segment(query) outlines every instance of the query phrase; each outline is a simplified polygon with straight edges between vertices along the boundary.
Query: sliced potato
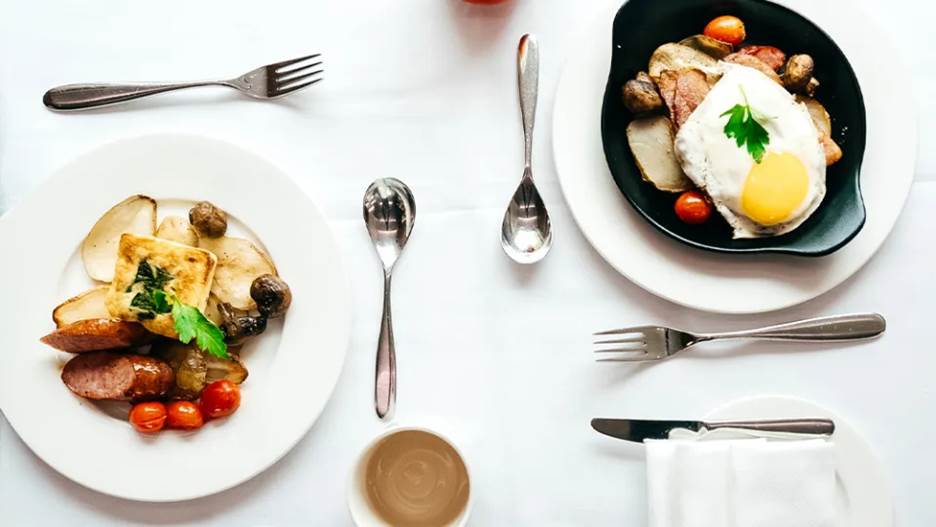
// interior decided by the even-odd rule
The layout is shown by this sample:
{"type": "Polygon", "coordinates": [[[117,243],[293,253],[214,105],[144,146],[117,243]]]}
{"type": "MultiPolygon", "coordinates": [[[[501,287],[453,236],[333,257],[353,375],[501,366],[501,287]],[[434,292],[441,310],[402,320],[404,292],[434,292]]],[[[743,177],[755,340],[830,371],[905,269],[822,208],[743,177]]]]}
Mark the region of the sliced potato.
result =
{"type": "Polygon", "coordinates": [[[248,240],[224,236],[217,238],[201,238],[198,245],[216,255],[218,261],[211,290],[219,302],[228,303],[237,309],[250,310],[256,309],[256,305],[250,295],[250,290],[253,280],[264,274],[278,274],[271,258],[248,240]]]}
{"type": "Polygon", "coordinates": [[[108,286],[98,286],[69,299],[56,307],[52,314],[56,327],[60,328],[69,324],[83,320],[111,318],[105,302],[108,286]]]}
{"type": "Polygon", "coordinates": [[[195,230],[189,222],[184,218],[180,216],[168,216],[160,223],[155,235],[156,237],[190,246],[197,247],[199,238],[195,230]]]}
{"type": "Polygon", "coordinates": [[[697,34],[681,40],[678,44],[689,47],[702,52],[710,56],[718,61],[734,51],[732,45],[701,34],[697,34]]]}
{"type": "Polygon", "coordinates": [[[92,279],[104,282],[112,281],[116,265],[118,243],[122,234],[131,233],[150,236],[154,234],[156,226],[157,203],[151,197],[136,195],[128,198],[108,210],[94,225],[82,243],[81,254],[86,271],[92,279]]]}
{"type": "Polygon", "coordinates": [[[219,301],[217,296],[212,293],[209,295],[205,309],[204,314],[211,322],[220,327],[223,322],[223,318],[219,309],[219,301]]]}
{"type": "Polygon", "coordinates": [[[139,323],[107,318],[82,320],[61,327],[49,334],[42,337],[40,341],[58,350],[74,353],[127,348],[144,344],[151,340],[151,335],[139,323]]]}
{"type": "Polygon", "coordinates": [[[674,147],[674,133],[672,123],[666,116],[654,116],[633,120],[628,126],[626,132],[630,147],[643,178],[661,190],[671,192],[680,192],[693,188],[693,184],[684,173],[676,157],[674,147]]]}
{"type": "Polygon", "coordinates": [[[721,73],[717,65],[717,60],[709,55],[691,47],[674,43],[666,43],[657,48],[651,56],[648,67],[648,74],[657,83],[662,72],[667,70],[677,72],[695,69],[702,71],[711,85],[721,77],[721,73]]]}

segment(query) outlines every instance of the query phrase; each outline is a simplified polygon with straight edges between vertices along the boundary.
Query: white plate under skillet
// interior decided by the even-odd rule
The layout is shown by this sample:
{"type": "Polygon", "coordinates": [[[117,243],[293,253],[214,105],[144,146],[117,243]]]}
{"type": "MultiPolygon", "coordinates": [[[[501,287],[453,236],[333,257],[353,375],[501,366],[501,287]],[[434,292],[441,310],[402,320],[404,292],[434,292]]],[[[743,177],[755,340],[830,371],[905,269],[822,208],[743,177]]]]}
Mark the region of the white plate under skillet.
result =
{"type": "Polygon", "coordinates": [[[225,490],[260,473],[287,453],[305,434],[323,410],[339,377],[350,333],[350,287],[339,253],[327,224],[305,194],[286,175],[264,159],[227,143],[186,135],[156,135],[124,140],[96,149],[63,167],[32,195],[0,219],[0,290],[5,300],[0,305],[0,407],[14,429],[35,454],[63,475],[89,488],[118,497],[147,501],[171,501],[191,499],[225,490]],[[242,388],[242,407],[229,418],[211,422],[195,432],[164,431],[150,437],[136,433],[126,420],[114,417],[113,405],[95,403],[73,395],[60,380],[61,367],[70,356],[43,345],[37,339],[52,330],[51,308],[93,284],[85,276],[78,252],[80,242],[99,216],[113,205],[133,194],[147,194],[158,201],[162,218],[166,213],[183,213],[196,200],[210,200],[230,213],[232,234],[258,240],[274,259],[280,275],[290,284],[294,300],[287,315],[246,346],[243,357],[250,373],[242,388]]]}
{"type": "Polygon", "coordinates": [[[860,82],[865,101],[867,121],[867,146],[861,171],[861,186],[868,216],[862,231],[844,248],[826,257],[808,258],[777,255],[718,254],[687,247],[658,232],[632,209],[616,186],[605,161],[600,130],[601,107],[610,64],[613,20],[620,4],[613,1],[604,2],[600,12],[572,39],[557,93],[553,120],[554,152],[560,184],[574,218],[587,239],[612,267],[646,290],[678,304],[706,311],[737,314],[765,312],[789,307],[817,297],[845,281],[873,256],[896,222],[911,187],[917,154],[917,126],[913,112],[893,112],[893,78],[910,79],[892,46],[861,11],[846,1],[787,0],[779,2],[796,10],[825,30],[844,51],[860,82]],[[890,75],[880,74],[881,64],[886,64],[890,75]]]}
{"type": "Polygon", "coordinates": [[[842,525],[850,527],[892,527],[894,523],[894,512],[891,492],[882,466],[869,445],[854,428],[841,417],[811,402],[791,397],[773,396],[756,396],[735,401],[718,408],[705,417],[709,420],[731,420],[824,417],[832,419],[836,425],[836,430],[831,439],[835,457],[842,525]]]}

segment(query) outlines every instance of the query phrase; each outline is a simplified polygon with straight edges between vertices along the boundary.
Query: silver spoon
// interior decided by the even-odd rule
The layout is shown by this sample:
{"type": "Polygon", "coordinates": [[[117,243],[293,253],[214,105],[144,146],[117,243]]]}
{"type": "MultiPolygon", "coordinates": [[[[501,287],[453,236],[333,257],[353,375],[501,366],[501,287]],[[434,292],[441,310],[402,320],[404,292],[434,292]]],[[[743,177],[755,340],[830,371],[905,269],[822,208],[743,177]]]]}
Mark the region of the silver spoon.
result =
{"type": "Polygon", "coordinates": [[[552,245],[552,236],[551,223],[545,206],[532,178],[531,160],[532,138],[537,100],[539,60],[538,48],[535,37],[531,35],[525,35],[521,38],[518,50],[518,79],[521,114],[523,123],[525,162],[522,180],[511,200],[503,218],[501,237],[502,246],[506,254],[515,261],[522,264],[531,264],[539,261],[547,254],[552,245]]]}
{"type": "Polygon", "coordinates": [[[373,182],[366,190],[363,202],[363,214],[368,232],[374,244],[384,272],[383,312],[381,322],[377,353],[375,383],[375,407],[378,417],[383,418],[391,412],[396,398],[396,373],[395,352],[391,316],[391,273],[410,235],[415,218],[415,202],[411,190],[402,182],[393,178],[381,178],[373,182]]]}

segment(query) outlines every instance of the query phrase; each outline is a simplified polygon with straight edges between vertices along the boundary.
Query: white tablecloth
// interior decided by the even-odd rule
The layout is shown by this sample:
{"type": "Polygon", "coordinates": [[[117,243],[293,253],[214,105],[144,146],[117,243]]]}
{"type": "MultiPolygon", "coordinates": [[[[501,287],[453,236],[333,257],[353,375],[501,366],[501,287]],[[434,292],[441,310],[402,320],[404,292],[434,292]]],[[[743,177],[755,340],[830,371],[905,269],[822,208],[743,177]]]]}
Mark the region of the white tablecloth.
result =
{"type": "Polygon", "coordinates": [[[920,115],[921,152],[916,184],[895,232],[870,264],[844,285],[810,303],[781,313],[752,317],[723,317],[685,310],[651,296],[614,272],[585,242],[564,205],[551,160],[551,108],[564,50],[574,26],[592,13],[592,2],[517,0],[496,8],[469,7],[456,0],[405,0],[270,2],[165,0],[161,2],[35,0],[0,5],[0,210],[14,205],[62,163],[104,142],[150,132],[190,132],[232,141],[269,158],[298,180],[330,219],[349,262],[354,291],[354,332],[342,378],[324,415],[294,451],[260,477],[220,495],[173,505],[140,504],[107,497],[72,484],[33,456],[5,421],[0,418],[0,525],[98,525],[197,523],[229,526],[349,525],[344,496],[348,470],[360,446],[385,426],[372,413],[372,376],[381,286],[378,265],[359,217],[362,190],[376,176],[406,179],[415,192],[419,213],[411,242],[395,276],[395,319],[400,381],[397,423],[436,423],[465,449],[473,473],[474,525],[645,525],[645,501],[642,451],[593,433],[587,423],[593,415],[694,417],[740,396],[783,393],[808,398],[846,417],[875,445],[892,483],[899,526],[936,525],[932,486],[936,359],[930,341],[936,281],[932,210],[936,207],[936,103],[936,56],[930,42],[935,9],[921,0],[859,1],[896,40],[915,74],[917,102],[905,98],[896,78],[894,109],[920,115]],[[592,363],[590,331],[632,323],[664,322],[703,330],[733,328],[802,316],[876,309],[889,317],[884,339],[856,346],[826,346],[795,353],[778,344],[711,345],[679,360],[647,367],[592,363]],[[112,110],[76,115],[56,115],[42,108],[40,94],[54,84],[109,79],[179,79],[231,75],[251,66],[310,52],[325,52],[327,80],[315,89],[274,104],[253,102],[223,91],[182,93],[112,110]],[[520,176],[522,151],[515,88],[514,45],[524,31],[539,34],[542,58],[540,110],[535,145],[535,172],[554,219],[557,239],[553,253],[538,267],[518,268],[507,262],[497,241],[502,211],[520,176]]]}

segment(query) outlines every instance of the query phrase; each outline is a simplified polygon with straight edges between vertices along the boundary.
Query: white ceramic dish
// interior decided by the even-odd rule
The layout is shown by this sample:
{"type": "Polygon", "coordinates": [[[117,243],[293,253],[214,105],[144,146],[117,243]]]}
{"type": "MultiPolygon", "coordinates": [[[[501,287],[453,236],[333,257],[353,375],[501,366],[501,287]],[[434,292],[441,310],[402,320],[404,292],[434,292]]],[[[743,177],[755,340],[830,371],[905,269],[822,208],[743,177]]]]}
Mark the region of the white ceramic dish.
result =
{"type": "Polygon", "coordinates": [[[882,466],[869,445],[848,422],[828,410],[807,401],[795,398],[775,396],[758,396],[735,401],[713,411],[705,418],[713,420],[723,419],[730,420],[811,417],[829,417],[836,423],[836,430],[831,440],[834,448],[837,464],[837,477],[840,488],[840,505],[844,515],[843,525],[851,527],[892,527],[894,523],[893,504],[890,489],[882,466]]]}
{"type": "Polygon", "coordinates": [[[265,160],[228,143],[185,135],[158,135],[119,141],[90,152],[59,170],[30,197],[0,219],[0,242],[5,256],[0,261],[0,287],[7,299],[0,307],[0,334],[4,335],[0,373],[0,407],[15,430],[38,457],[75,482],[110,495],[144,501],[172,501],[190,499],[222,491],[255,476],[287,453],[311,427],[327,403],[341,371],[350,331],[350,286],[329,228],[307,196],[282,172],[265,160]],[[59,379],[66,356],[40,343],[37,338],[52,330],[51,308],[88,285],[77,250],[82,239],[100,215],[125,197],[139,192],[154,197],[165,209],[182,211],[194,200],[208,199],[230,213],[233,227],[240,234],[262,241],[290,286],[295,300],[284,320],[271,325],[244,353],[250,376],[242,386],[242,405],[236,414],[191,433],[165,431],[148,438],[136,433],[127,422],[108,415],[107,407],[74,396],[59,379]]]}
{"type": "MultiPolygon", "coordinates": [[[[469,482],[471,486],[471,471],[463,452],[446,436],[434,430],[428,428],[415,426],[392,426],[371,440],[362,450],[352,470],[347,491],[347,499],[349,510],[353,520],[358,527],[391,527],[378,516],[369,504],[365,492],[364,480],[367,464],[374,449],[381,440],[394,434],[405,431],[421,431],[435,436],[441,439],[452,447],[465,465],[469,482]]],[[[474,501],[474,491],[470,486],[468,500],[464,510],[448,527],[463,527],[467,524],[474,501]]]]}
{"type": "Polygon", "coordinates": [[[612,22],[619,4],[610,1],[572,40],[556,97],[553,125],[554,153],[561,187],[575,219],[588,240],[613,268],[649,292],[687,307],[721,313],[759,313],[785,308],[815,298],[845,281],[871,258],[894,226],[912,185],[917,151],[917,126],[913,112],[892,112],[893,88],[889,78],[910,78],[904,66],[894,61],[899,55],[860,11],[842,1],[819,2],[801,0],[780,2],[805,15],[827,31],[845,52],[861,83],[866,106],[868,138],[860,182],[868,213],[864,229],[846,247],[829,256],[811,259],[774,255],[730,255],[710,253],[684,246],[658,232],[632,209],[613,181],[603,154],[600,126],[601,106],[610,63],[612,22]],[[879,75],[880,64],[886,63],[895,77],[879,75]]]}

